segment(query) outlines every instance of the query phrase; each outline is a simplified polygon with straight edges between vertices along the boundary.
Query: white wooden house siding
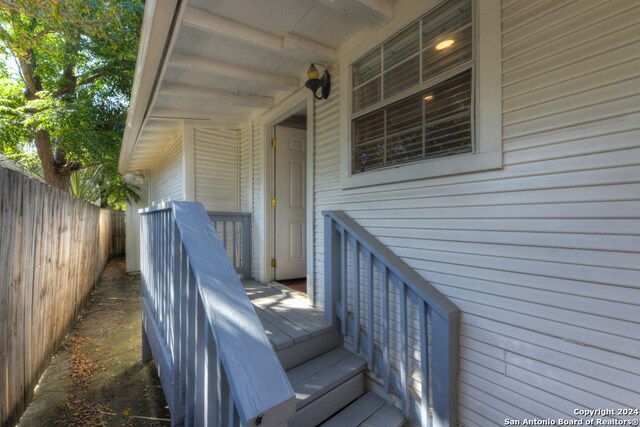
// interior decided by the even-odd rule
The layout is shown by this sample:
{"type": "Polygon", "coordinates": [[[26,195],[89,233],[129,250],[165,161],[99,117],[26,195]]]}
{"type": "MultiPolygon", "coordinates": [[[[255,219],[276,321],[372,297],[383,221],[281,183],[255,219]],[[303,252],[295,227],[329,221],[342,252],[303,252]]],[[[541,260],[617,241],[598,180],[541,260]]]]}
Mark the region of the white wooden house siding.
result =
{"type": "MultiPolygon", "coordinates": [[[[339,150],[339,69],[332,69],[332,94],[329,100],[315,103],[315,259],[316,283],[323,284],[323,209],[343,209],[448,296],[462,309],[459,421],[466,426],[504,425],[505,418],[572,418],[574,409],[636,406],[640,399],[640,271],[640,5],[632,2],[558,2],[550,0],[541,2],[513,1],[503,3],[503,100],[504,168],[500,170],[347,190],[340,189],[339,150]]],[[[318,287],[316,303],[322,304],[322,288],[318,287]]]]}
{"type": "Polygon", "coordinates": [[[149,189],[149,203],[158,203],[164,200],[169,200],[179,201],[184,200],[184,186],[183,188],[184,176],[182,162],[182,139],[180,136],[166,151],[160,158],[154,167],[150,170],[149,189]]]}
{"type": "Polygon", "coordinates": [[[240,202],[239,147],[239,131],[235,129],[214,129],[194,128],[195,199],[203,204],[207,211],[214,211],[235,212],[239,211],[240,202]]]}
{"type": "Polygon", "coordinates": [[[251,158],[251,128],[249,123],[244,123],[239,127],[240,143],[240,182],[239,186],[240,190],[240,212],[252,212],[252,205],[251,158]]]}
{"type": "Polygon", "coordinates": [[[263,240],[263,236],[265,223],[264,200],[264,180],[268,178],[264,174],[263,160],[265,148],[263,138],[263,122],[254,120],[251,124],[253,140],[252,143],[252,168],[253,166],[252,177],[253,211],[253,240],[252,244],[253,252],[253,257],[252,264],[254,272],[254,277],[263,281],[266,273],[264,270],[263,249],[266,244],[263,240]]]}

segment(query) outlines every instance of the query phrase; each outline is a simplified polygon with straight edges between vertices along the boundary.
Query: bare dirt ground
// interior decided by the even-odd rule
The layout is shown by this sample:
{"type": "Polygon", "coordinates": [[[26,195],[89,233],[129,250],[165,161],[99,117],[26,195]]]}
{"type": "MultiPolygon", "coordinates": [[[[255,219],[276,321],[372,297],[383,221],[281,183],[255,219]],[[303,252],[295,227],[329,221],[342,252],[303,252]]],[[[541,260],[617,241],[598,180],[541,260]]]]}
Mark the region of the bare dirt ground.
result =
{"type": "Polygon", "coordinates": [[[164,396],[153,362],[145,364],[141,363],[140,276],[124,273],[124,259],[117,259],[110,262],[73,329],[67,337],[40,380],[34,398],[19,423],[19,427],[63,426],[170,426],[169,413],[164,396]]]}

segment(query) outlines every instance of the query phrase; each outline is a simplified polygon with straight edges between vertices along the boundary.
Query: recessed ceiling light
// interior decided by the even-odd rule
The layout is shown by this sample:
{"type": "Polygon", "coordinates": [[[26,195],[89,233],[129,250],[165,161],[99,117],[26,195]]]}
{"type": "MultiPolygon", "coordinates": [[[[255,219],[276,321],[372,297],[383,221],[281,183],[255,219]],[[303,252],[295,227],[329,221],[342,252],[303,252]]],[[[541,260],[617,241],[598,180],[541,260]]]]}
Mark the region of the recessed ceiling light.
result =
{"type": "Polygon", "coordinates": [[[447,48],[454,44],[455,41],[452,39],[447,39],[439,43],[435,46],[436,50],[442,50],[447,48]]]}

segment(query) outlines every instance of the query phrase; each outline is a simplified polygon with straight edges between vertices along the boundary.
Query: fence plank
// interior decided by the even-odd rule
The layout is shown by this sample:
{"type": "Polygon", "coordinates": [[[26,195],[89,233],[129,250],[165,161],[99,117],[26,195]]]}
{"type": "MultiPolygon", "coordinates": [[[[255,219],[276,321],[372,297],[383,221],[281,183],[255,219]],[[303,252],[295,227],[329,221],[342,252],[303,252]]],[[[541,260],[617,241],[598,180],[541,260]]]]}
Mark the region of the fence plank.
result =
{"type": "MultiPolygon", "coordinates": [[[[124,246],[124,216],[120,213],[112,214],[74,198],[63,192],[28,178],[17,172],[0,167],[0,276],[0,426],[15,425],[31,398],[33,389],[49,360],[68,331],[91,290],[98,280],[113,249],[124,246]]],[[[114,255],[122,255],[123,250],[114,255]]]]}
{"type": "MultiPolygon", "coordinates": [[[[0,331],[0,388],[6,383],[6,372],[8,371],[7,333],[7,329],[1,326],[0,331]]],[[[0,312],[0,325],[5,325],[7,320],[7,309],[7,294],[8,288],[5,284],[5,273],[0,276],[0,307],[4,307],[0,312]]],[[[4,212],[6,208],[4,201],[4,197],[3,192],[6,173],[4,169],[0,168],[0,233],[4,235],[6,216],[4,212]]],[[[0,424],[3,424],[8,418],[8,409],[5,399],[0,399],[0,424]]],[[[9,250],[8,245],[0,245],[0,267],[4,273],[5,271],[4,261],[7,257],[5,253],[9,250]]]]}

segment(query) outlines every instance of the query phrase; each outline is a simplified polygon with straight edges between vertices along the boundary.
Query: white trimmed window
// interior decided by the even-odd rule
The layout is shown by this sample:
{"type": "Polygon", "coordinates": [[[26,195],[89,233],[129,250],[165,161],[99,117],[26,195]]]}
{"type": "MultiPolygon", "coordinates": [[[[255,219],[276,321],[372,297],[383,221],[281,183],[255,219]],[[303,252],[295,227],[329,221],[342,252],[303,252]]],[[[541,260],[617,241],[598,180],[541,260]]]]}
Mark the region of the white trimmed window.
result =
{"type": "MultiPolygon", "coordinates": [[[[349,86],[347,90],[348,98],[348,139],[348,165],[343,161],[343,186],[350,187],[464,172],[501,166],[501,140],[487,141],[499,135],[489,132],[481,139],[476,128],[478,118],[476,101],[483,83],[477,79],[479,68],[483,66],[478,57],[484,52],[478,45],[477,17],[482,14],[475,10],[473,0],[449,0],[430,10],[419,19],[412,22],[347,64],[349,86]],[[486,155],[481,161],[473,156],[494,151],[493,160],[489,160],[486,155]],[[465,158],[468,166],[461,165],[465,158]]],[[[500,63],[493,64],[494,72],[486,71],[484,87],[500,86],[500,63]]],[[[483,37],[487,56],[499,57],[500,45],[486,47],[488,37],[483,37]]],[[[493,91],[484,102],[488,105],[500,104],[500,93],[493,91]]],[[[499,39],[500,33],[499,8],[498,4],[497,29],[488,29],[487,33],[499,39]]],[[[496,119],[496,114],[486,113],[485,119],[496,119]]],[[[502,126],[498,117],[494,125],[502,126]]],[[[485,10],[484,16],[492,12],[485,10]]]]}

